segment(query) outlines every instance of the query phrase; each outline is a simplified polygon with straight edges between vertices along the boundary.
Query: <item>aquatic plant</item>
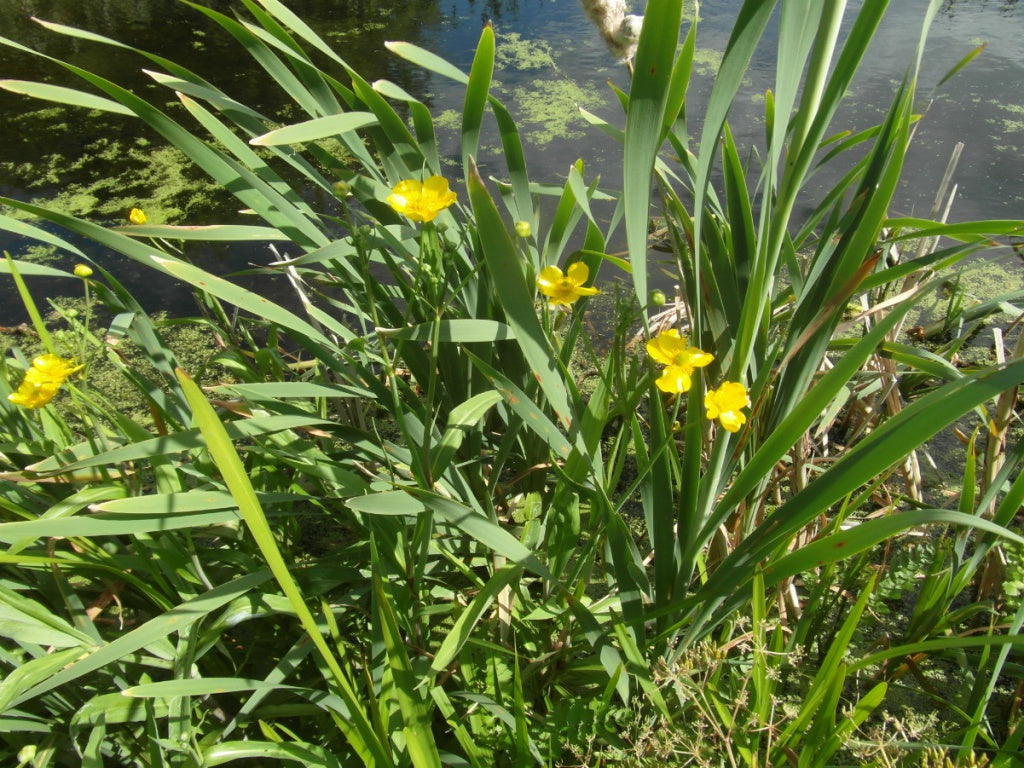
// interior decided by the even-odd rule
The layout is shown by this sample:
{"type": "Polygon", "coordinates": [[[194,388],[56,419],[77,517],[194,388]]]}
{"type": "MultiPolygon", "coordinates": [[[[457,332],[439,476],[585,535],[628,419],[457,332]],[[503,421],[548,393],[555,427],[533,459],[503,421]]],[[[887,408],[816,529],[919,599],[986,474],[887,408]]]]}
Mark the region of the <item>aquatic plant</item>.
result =
{"type": "MultiPolygon", "coordinates": [[[[49,59],[89,85],[88,91],[22,81],[10,87],[29,96],[137,117],[238,198],[255,223],[106,225],[12,198],[2,203],[61,229],[58,233],[3,213],[0,226],[82,256],[67,231],[193,289],[225,374],[201,389],[114,271],[95,267],[89,278],[12,259],[9,273],[77,280],[113,312],[108,328],[72,323],[84,346],[119,369],[153,414],[146,425],[124,417],[96,385],[74,398],[87,417],[72,421],[50,407],[29,413],[0,397],[4,452],[0,605],[8,629],[0,644],[3,756],[40,765],[205,765],[274,760],[322,766],[645,764],[822,765],[867,754],[891,761],[929,745],[927,732],[890,744],[871,718],[887,723],[898,682],[929,701],[937,673],[956,702],[942,744],[1007,767],[1024,739],[1019,712],[1000,717],[996,692],[1020,651],[1024,609],[1001,609],[1001,547],[1024,542],[1015,518],[1024,499],[1024,446],[1010,442],[1024,359],[1000,337],[995,361],[964,370],[953,363],[955,349],[930,351],[898,341],[905,315],[958,262],[1024,230],[1022,221],[946,222],[889,215],[915,122],[916,76],[933,1],[906,78],[880,124],[852,136],[830,127],[887,4],[861,3],[844,38],[844,3],[744,1],[694,142],[684,110],[699,24],[692,18],[680,48],[681,1],[648,4],[621,126],[584,115],[623,144],[623,190],[602,189],[581,159],[557,188],[532,180],[515,119],[492,91],[496,36],[484,27],[468,73],[409,43],[389,43],[390,52],[465,89],[459,128],[460,181],[443,167],[431,109],[387,80],[370,83],[280,0],[245,0],[237,18],[189,2],[234,38],[306,115],[283,127],[180,64],[82,30],[47,23],[52,32],[146,59],[146,74],[181,106],[171,111],[72,63],[49,59]],[[779,30],[777,83],[764,99],[766,142],[755,151],[737,146],[726,118],[777,5],[779,30]],[[190,242],[264,243],[274,260],[255,271],[289,281],[297,301],[290,308],[184,259],[190,242]],[[953,505],[925,499],[914,457],[935,435],[959,423],[968,449],[953,505]],[[923,550],[900,621],[875,620],[890,553],[911,533],[923,550]],[[648,304],[653,189],[680,295],[648,304]],[[496,121],[505,177],[486,181],[478,171],[487,113],[496,121]],[[611,300],[608,348],[598,354],[587,314],[600,299],[611,300]],[[836,183],[798,217],[813,172],[837,166],[836,183]],[[128,364],[118,346],[126,338],[147,354],[151,370],[128,364]],[[594,287],[612,269],[629,295],[594,287]],[[626,254],[607,252],[624,229],[626,254]]],[[[1021,311],[1019,294],[993,307],[1021,311]]]]}

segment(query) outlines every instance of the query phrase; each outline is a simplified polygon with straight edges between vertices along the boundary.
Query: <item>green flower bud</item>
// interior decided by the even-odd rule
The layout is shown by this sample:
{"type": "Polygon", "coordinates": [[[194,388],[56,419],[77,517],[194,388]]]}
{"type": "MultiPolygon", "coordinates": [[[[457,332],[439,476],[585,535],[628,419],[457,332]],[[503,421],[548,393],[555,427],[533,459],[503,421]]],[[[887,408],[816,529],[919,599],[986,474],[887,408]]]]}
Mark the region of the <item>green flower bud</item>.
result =
{"type": "Polygon", "coordinates": [[[665,305],[667,300],[664,292],[660,290],[656,289],[650,292],[650,302],[652,306],[660,307],[665,305]]]}
{"type": "Polygon", "coordinates": [[[337,181],[333,186],[335,194],[338,198],[345,198],[351,194],[351,185],[344,181],[337,181]]]}
{"type": "Polygon", "coordinates": [[[518,236],[524,239],[529,238],[532,233],[532,228],[530,222],[523,220],[515,222],[515,230],[518,236]]]}

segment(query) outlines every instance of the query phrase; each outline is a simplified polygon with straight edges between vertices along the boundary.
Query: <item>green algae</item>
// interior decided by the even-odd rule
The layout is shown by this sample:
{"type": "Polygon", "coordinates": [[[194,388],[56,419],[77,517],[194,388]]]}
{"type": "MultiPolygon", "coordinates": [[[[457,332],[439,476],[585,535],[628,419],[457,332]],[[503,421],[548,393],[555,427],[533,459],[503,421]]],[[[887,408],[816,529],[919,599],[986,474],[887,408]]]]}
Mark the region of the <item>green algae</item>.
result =
{"type": "Polygon", "coordinates": [[[701,48],[696,48],[694,52],[693,68],[696,73],[701,76],[713,76],[717,75],[723,60],[724,53],[715,49],[701,48]]]}
{"type": "Polygon", "coordinates": [[[1024,132],[1024,105],[1012,104],[1006,104],[994,102],[994,106],[1008,114],[1008,116],[998,117],[990,121],[998,125],[1004,134],[1009,133],[1019,133],[1024,132]]]}
{"type": "MultiPolygon", "coordinates": [[[[47,108],[25,113],[16,120],[21,136],[46,136],[48,145],[57,148],[40,156],[31,152],[21,152],[21,156],[40,157],[33,161],[17,160],[18,148],[12,148],[0,162],[0,176],[10,179],[34,203],[67,215],[91,219],[123,220],[132,207],[144,208],[152,222],[178,223],[194,216],[208,216],[211,209],[225,205],[231,196],[219,186],[214,184],[178,149],[136,136],[126,135],[124,124],[114,125],[98,113],[85,115],[96,120],[92,138],[82,139],[80,126],[68,121],[75,113],[63,108],[47,108]],[[111,174],[110,168],[118,168],[117,174],[111,174]]],[[[14,217],[25,216],[18,212],[10,212],[14,217]]]]}
{"type": "Polygon", "coordinates": [[[454,109],[446,109],[435,116],[434,121],[436,128],[455,131],[461,129],[462,119],[462,113],[454,109]]]}
{"type": "Polygon", "coordinates": [[[530,126],[526,134],[531,142],[541,145],[557,140],[579,139],[586,135],[588,126],[579,113],[580,108],[593,110],[603,105],[605,100],[597,91],[585,88],[567,79],[550,80],[536,79],[527,86],[515,88],[513,93],[518,121],[530,126]]]}
{"type": "MultiPolygon", "coordinates": [[[[962,321],[965,328],[973,323],[962,313],[970,313],[973,308],[999,297],[1024,291],[1024,275],[1018,267],[1019,262],[1015,258],[974,259],[957,271],[951,271],[943,286],[922,298],[908,316],[907,328],[915,325],[930,329],[946,326],[951,334],[957,334],[962,321]]],[[[994,362],[992,347],[993,338],[991,332],[985,333],[985,329],[1010,326],[1018,320],[1018,312],[1011,310],[1011,303],[1006,303],[1002,309],[983,318],[970,335],[976,340],[961,350],[961,362],[972,364],[988,364],[994,362]]],[[[1013,303],[1019,305],[1021,299],[1015,299],[1013,303]]]]}
{"type": "Polygon", "coordinates": [[[557,70],[550,45],[545,42],[525,39],[518,33],[497,35],[496,66],[502,70],[523,72],[549,68],[557,70]]]}

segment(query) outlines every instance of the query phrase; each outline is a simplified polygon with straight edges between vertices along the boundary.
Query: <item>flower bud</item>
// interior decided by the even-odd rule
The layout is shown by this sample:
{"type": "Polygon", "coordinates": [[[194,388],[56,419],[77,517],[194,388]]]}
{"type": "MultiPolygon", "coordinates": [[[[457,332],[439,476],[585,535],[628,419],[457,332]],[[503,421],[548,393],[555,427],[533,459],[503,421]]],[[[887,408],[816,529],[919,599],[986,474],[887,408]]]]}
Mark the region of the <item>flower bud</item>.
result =
{"type": "Polygon", "coordinates": [[[666,296],[663,291],[656,289],[650,292],[650,302],[652,306],[660,307],[666,305],[666,296]]]}
{"type": "Polygon", "coordinates": [[[37,746],[31,744],[22,747],[17,754],[17,759],[21,765],[30,762],[36,757],[37,751],[37,746]]]}
{"type": "Polygon", "coordinates": [[[74,268],[73,273],[77,276],[81,278],[87,278],[91,276],[93,272],[92,268],[87,265],[83,264],[77,264],[74,268]]]}
{"type": "Polygon", "coordinates": [[[333,187],[335,195],[339,198],[345,198],[351,194],[351,185],[344,181],[338,181],[334,183],[333,187]]]}
{"type": "Polygon", "coordinates": [[[518,236],[524,239],[529,238],[532,233],[532,228],[530,222],[523,220],[515,222],[515,230],[518,236]]]}

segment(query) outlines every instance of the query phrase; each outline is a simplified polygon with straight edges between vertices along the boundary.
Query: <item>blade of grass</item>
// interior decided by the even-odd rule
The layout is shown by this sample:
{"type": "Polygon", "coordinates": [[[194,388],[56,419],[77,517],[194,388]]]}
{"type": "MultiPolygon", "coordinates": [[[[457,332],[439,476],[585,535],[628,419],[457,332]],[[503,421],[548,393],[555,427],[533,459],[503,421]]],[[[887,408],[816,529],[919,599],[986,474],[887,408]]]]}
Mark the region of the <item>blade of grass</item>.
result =
{"type": "Polygon", "coordinates": [[[231,439],[211,405],[194,382],[184,372],[179,370],[178,379],[192,409],[194,417],[214,461],[220,470],[246,524],[278,584],[287,597],[299,620],[330,671],[336,687],[349,709],[350,721],[344,726],[345,736],[361,756],[379,766],[391,765],[391,761],[384,746],[364,710],[362,700],[325,640],[282,556],[247,472],[238,456],[231,439]]]}

